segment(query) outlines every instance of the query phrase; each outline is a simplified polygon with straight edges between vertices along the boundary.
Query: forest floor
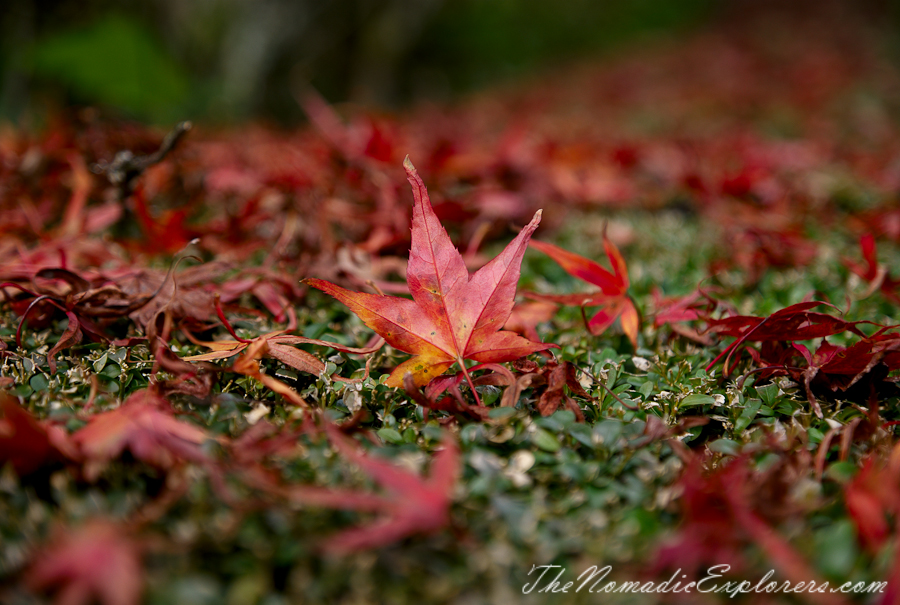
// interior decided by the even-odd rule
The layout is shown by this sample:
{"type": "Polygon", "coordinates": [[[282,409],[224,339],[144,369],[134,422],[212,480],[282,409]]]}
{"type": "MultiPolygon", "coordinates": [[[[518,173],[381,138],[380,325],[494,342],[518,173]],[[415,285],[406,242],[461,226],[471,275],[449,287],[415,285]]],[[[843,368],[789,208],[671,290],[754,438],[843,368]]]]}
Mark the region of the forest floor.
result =
{"type": "Polygon", "coordinates": [[[857,16],[830,5],[818,14],[757,14],[469,97],[451,106],[422,105],[393,116],[326,104],[311,92],[301,99],[312,126],[286,134],[257,125],[220,132],[199,123],[170,135],[83,111],[53,120],[41,135],[0,129],[0,456],[0,602],[131,604],[719,602],[744,592],[743,602],[896,602],[900,593],[900,452],[897,448],[900,274],[900,75],[887,36],[857,16]],[[408,155],[432,200],[403,165],[408,155]]]}

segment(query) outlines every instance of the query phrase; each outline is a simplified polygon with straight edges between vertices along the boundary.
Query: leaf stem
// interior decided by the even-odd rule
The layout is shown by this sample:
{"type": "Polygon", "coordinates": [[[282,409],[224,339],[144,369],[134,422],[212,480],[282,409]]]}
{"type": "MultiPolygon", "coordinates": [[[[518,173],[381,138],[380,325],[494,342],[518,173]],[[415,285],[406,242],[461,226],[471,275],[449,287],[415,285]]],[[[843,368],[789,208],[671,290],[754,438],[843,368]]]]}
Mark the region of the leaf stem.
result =
{"type": "Polygon", "coordinates": [[[458,356],[457,360],[468,383],[473,393],[476,403],[480,407],[484,407],[480,399],[474,384],[462,358],[458,356]]]}

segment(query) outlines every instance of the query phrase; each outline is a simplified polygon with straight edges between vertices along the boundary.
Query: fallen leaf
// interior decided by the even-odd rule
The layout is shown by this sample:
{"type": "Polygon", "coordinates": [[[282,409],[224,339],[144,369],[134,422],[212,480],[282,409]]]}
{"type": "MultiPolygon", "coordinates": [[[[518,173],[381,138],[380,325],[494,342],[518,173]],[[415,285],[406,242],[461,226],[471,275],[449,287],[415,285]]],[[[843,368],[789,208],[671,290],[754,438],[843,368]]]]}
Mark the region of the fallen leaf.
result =
{"type": "MultiPolygon", "coordinates": [[[[798,507],[790,500],[790,484],[809,470],[808,453],[804,451],[796,456],[783,452],[776,463],[764,472],[753,468],[746,457],[739,457],[719,466],[714,470],[705,472],[699,459],[693,458],[686,468],[679,482],[681,489],[682,524],[675,540],[657,552],[656,571],[676,567],[694,575],[706,565],[728,564],[736,571],[744,567],[746,547],[750,542],[756,544],[769,559],[776,572],[793,583],[814,581],[817,586],[822,584],[813,568],[773,526],[778,520],[792,515],[798,507]]],[[[816,594],[809,601],[838,605],[846,602],[836,595],[816,594]]]]}
{"type": "Polygon", "coordinates": [[[653,299],[653,325],[657,328],[668,325],[673,332],[708,347],[714,343],[710,337],[699,333],[696,328],[686,325],[686,323],[704,318],[709,318],[712,312],[720,304],[717,300],[710,298],[708,293],[698,289],[687,295],[679,297],[664,297],[658,288],[654,288],[652,293],[653,299]]]}
{"type": "Polygon", "coordinates": [[[384,495],[357,491],[298,487],[290,491],[294,498],[307,504],[350,510],[375,511],[381,516],[373,523],[345,530],[328,538],[324,545],[326,551],[337,554],[385,546],[412,535],[434,533],[450,523],[449,507],[452,501],[452,493],[461,470],[459,449],[454,439],[448,435],[444,437],[440,451],[433,457],[429,477],[425,478],[384,460],[363,453],[359,446],[333,426],[328,426],[329,439],[340,454],[360,468],[386,490],[384,495]]]}
{"type": "MultiPolygon", "coordinates": [[[[742,228],[736,233],[729,233],[727,241],[730,249],[733,263],[745,271],[747,284],[756,284],[765,272],[771,268],[803,267],[808,265],[816,258],[818,251],[816,245],[805,237],[799,229],[772,230],[753,228],[742,228]]],[[[711,272],[716,272],[717,268],[713,267],[711,272]]]]}
{"type": "Polygon", "coordinates": [[[94,602],[103,605],[137,605],[140,601],[143,583],[139,544],[127,534],[124,528],[111,522],[102,520],[91,520],[78,529],[58,530],[50,542],[33,557],[33,563],[24,575],[25,584],[33,590],[41,592],[56,592],[56,605],[89,605],[94,602]]]}
{"type": "Polygon", "coordinates": [[[790,341],[799,341],[828,336],[848,331],[863,336],[854,322],[848,322],[828,314],[809,311],[817,306],[833,306],[828,303],[817,301],[812,301],[795,304],[777,311],[766,317],[746,316],[741,315],[709,320],[707,331],[737,338],[706,367],[710,370],[725,356],[724,374],[729,374],[732,368],[729,362],[734,352],[741,349],[747,342],[790,341]]]}
{"type": "Polygon", "coordinates": [[[822,412],[814,394],[816,390],[848,397],[850,388],[856,385],[866,383],[861,390],[863,400],[867,399],[875,386],[889,385],[894,386],[892,381],[887,380],[889,372],[900,368],[900,334],[892,332],[883,332],[863,339],[846,347],[834,345],[824,340],[812,355],[804,344],[793,343],[794,349],[800,353],[806,363],[806,368],[789,365],[784,366],[784,370],[795,380],[803,384],[809,401],[818,417],[822,417],[822,412]]]}
{"type": "Polygon", "coordinates": [[[603,238],[605,250],[614,272],[608,271],[595,262],[551,244],[534,240],[531,245],[552,258],[570,274],[599,287],[600,291],[596,293],[561,295],[552,295],[532,293],[526,294],[532,299],[571,305],[602,307],[587,323],[588,330],[595,335],[601,334],[619,318],[623,331],[631,342],[633,347],[637,348],[637,336],[640,326],[640,318],[637,310],[627,293],[629,282],[626,264],[618,249],[608,238],[604,230],[603,238]]]}
{"type": "Polygon", "coordinates": [[[438,400],[435,396],[424,393],[415,385],[411,374],[407,374],[404,379],[404,389],[411,399],[423,407],[426,419],[428,411],[443,411],[452,414],[457,418],[468,417],[477,421],[489,421],[489,407],[468,404],[461,395],[458,388],[458,384],[452,384],[448,387],[453,396],[446,396],[438,400]]]}
{"type": "Polygon", "coordinates": [[[277,359],[283,363],[300,371],[316,375],[321,374],[325,369],[325,364],[314,355],[289,345],[304,343],[307,339],[289,335],[283,330],[270,332],[251,340],[217,341],[211,342],[193,341],[197,344],[213,349],[211,352],[185,357],[184,361],[209,361],[228,358],[243,352],[249,346],[255,342],[265,341],[267,345],[265,356],[277,359]]]}
{"type": "MultiPolygon", "coordinates": [[[[891,534],[890,516],[894,518],[893,527],[895,538],[899,527],[897,521],[900,509],[900,446],[895,445],[888,454],[873,455],[868,458],[859,472],[844,488],[845,506],[856,527],[858,540],[865,549],[874,554],[882,552],[891,534]]],[[[893,545],[893,563],[886,579],[892,587],[900,578],[900,544],[893,545]]],[[[895,603],[897,599],[896,588],[890,588],[881,603],[895,603]]]]}
{"type": "Polygon", "coordinates": [[[550,321],[555,316],[557,309],[557,305],[548,302],[540,301],[531,301],[515,305],[503,328],[520,334],[531,340],[535,341],[540,339],[536,328],[539,323],[550,321]]]}
{"type": "Polygon", "coordinates": [[[242,354],[232,365],[229,369],[235,372],[255,379],[274,392],[279,394],[292,403],[304,409],[309,408],[309,404],[293,389],[283,382],[261,371],[259,361],[263,357],[269,353],[269,345],[268,340],[261,338],[250,342],[242,354]]]}
{"type": "Polygon", "coordinates": [[[577,368],[569,362],[560,362],[554,359],[541,366],[529,360],[522,360],[514,364],[515,369],[521,372],[503,395],[502,406],[515,406],[523,388],[535,387],[538,394],[537,408],[543,417],[551,415],[563,405],[574,413],[579,422],[584,420],[583,412],[576,402],[564,390],[568,386],[569,392],[589,400],[593,399],[584,389],[577,379],[577,368]]]}
{"type": "Polygon", "coordinates": [[[16,310],[21,309],[21,317],[16,334],[17,345],[21,346],[21,334],[27,318],[38,314],[38,324],[50,318],[54,310],[62,311],[68,319],[67,327],[57,342],[46,354],[51,373],[56,371],[56,355],[62,350],[76,345],[82,341],[84,333],[96,341],[109,341],[102,328],[105,322],[126,316],[143,308],[158,295],[159,290],[147,295],[139,296],[128,295],[116,285],[107,282],[93,288],[90,281],[71,271],[61,267],[54,268],[44,267],[34,272],[31,278],[34,292],[15,283],[5,282],[0,287],[11,287],[26,294],[31,298],[15,301],[12,306],[16,310]]]}
{"type": "Polygon", "coordinates": [[[0,467],[9,462],[20,477],[29,475],[39,470],[62,462],[72,457],[74,453],[66,435],[61,428],[39,422],[12,397],[4,394],[0,394],[0,461],[0,467]]]}
{"type": "MultiPolygon", "coordinates": [[[[209,361],[228,358],[243,352],[249,347],[256,345],[256,349],[260,355],[276,359],[297,370],[317,376],[321,375],[326,369],[324,362],[307,352],[292,346],[298,344],[310,344],[329,347],[346,353],[357,354],[368,354],[380,349],[384,342],[383,340],[371,347],[361,348],[344,346],[334,342],[289,335],[287,330],[273,331],[251,340],[240,338],[224,314],[217,297],[215,307],[221,321],[235,340],[206,342],[196,340],[189,332],[185,332],[189,339],[196,344],[212,349],[211,352],[182,358],[186,361],[209,361]],[[266,346],[260,346],[263,341],[266,346]]],[[[256,371],[250,370],[250,376],[256,376],[256,371]]],[[[335,380],[346,380],[335,375],[335,380]]],[[[292,319],[289,328],[296,323],[292,319]]],[[[250,367],[246,365],[240,367],[250,367]]]]}
{"type": "Polygon", "coordinates": [[[891,276],[886,266],[878,262],[875,238],[871,233],[866,233],[860,239],[860,246],[864,261],[864,266],[846,258],[844,263],[852,272],[868,282],[867,290],[859,298],[864,299],[876,291],[880,291],[885,298],[895,304],[900,304],[900,281],[891,276]]]}
{"type": "Polygon", "coordinates": [[[462,258],[434,213],[424,184],[408,158],[403,162],[415,199],[412,232],[412,246],[407,271],[407,279],[413,300],[350,291],[320,279],[309,279],[305,282],[327,293],[346,305],[391,345],[415,356],[394,369],[385,384],[402,388],[405,374],[412,373],[416,386],[422,386],[457,362],[465,372],[464,358],[482,362],[504,362],[555,346],[550,344],[536,343],[501,328],[511,313],[522,257],[531,235],[540,221],[540,211],[502,253],[470,277],[462,258]]]}
{"type": "Polygon", "coordinates": [[[210,438],[205,431],[191,424],[178,420],[164,409],[165,403],[158,395],[146,389],[133,393],[118,409],[93,415],[87,425],[75,432],[71,438],[85,460],[84,472],[89,480],[95,479],[108,462],[116,458],[127,449],[136,459],[165,470],[182,461],[205,463],[208,459],[201,445],[210,438]]]}
{"type": "Polygon", "coordinates": [[[849,515],[856,525],[858,538],[864,548],[876,554],[891,534],[888,520],[888,513],[897,512],[896,502],[900,501],[900,490],[898,490],[898,468],[877,463],[874,457],[866,461],[862,469],[844,488],[845,504],[849,515]]]}

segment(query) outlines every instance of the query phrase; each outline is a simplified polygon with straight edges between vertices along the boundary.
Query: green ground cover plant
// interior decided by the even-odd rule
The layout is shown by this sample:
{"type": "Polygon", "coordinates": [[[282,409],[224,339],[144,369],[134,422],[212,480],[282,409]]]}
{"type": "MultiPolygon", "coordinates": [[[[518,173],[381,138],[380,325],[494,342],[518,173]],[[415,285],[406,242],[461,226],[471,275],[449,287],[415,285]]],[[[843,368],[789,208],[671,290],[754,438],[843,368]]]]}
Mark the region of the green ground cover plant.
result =
{"type": "Polygon", "coordinates": [[[0,599],[5,603],[408,603],[777,602],[895,602],[900,590],[900,467],[896,448],[900,231],[897,110],[900,73],[887,59],[876,30],[833,9],[820,15],[821,35],[793,37],[790,13],[779,27],[755,19],[553,75],[553,84],[491,91],[448,108],[422,107],[392,118],[329,106],[311,91],[301,98],[311,127],[285,134],[256,126],[222,133],[183,123],[168,135],[87,112],[63,117],[42,135],[0,130],[0,599]],[[701,595],[696,582],[724,564],[718,593],[701,595]],[[575,581],[596,565],[596,582],[575,581]]]}

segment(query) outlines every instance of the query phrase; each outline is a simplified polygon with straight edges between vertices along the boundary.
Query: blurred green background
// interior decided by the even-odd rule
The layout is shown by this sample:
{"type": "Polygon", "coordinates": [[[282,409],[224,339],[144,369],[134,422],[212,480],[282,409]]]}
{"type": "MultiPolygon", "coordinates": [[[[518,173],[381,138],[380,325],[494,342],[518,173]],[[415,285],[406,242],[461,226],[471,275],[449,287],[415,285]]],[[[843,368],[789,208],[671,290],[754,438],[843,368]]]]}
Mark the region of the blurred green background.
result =
{"type": "Polygon", "coordinates": [[[311,85],[332,102],[349,101],[393,109],[424,98],[443,102],[459,94],[544,69],[580,56],[605,52],[645,36],[680,33],[708,20],[726,4],[721,0],[367,0],[165,0],[137,1],[15,0],[0,12],[0,120],[27,125],[65,107],[94,106],[116,115],[164,125],[185,118],[223,124],[257,118],[289,126],[304,119],[294,93],[311,85]]]}

